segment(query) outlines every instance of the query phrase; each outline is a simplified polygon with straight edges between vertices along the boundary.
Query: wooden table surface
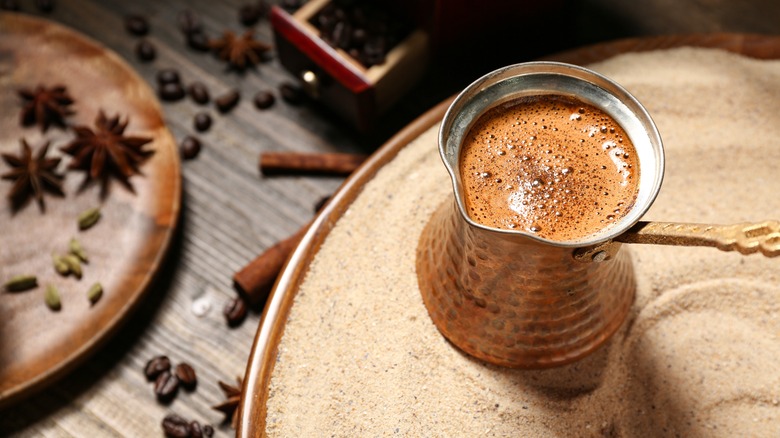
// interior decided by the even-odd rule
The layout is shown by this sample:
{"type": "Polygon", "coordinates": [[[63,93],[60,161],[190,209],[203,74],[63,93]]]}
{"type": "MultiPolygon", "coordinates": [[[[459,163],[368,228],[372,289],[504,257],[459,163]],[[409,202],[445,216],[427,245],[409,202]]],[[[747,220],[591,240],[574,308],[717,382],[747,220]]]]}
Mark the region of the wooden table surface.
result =
{"type": "MultiPolygon", "coordinates": [[[[466,44],[439,61],[416,88],[382,120],[377,130],[364,136],[312,104],[293,106],[279,99],[278,85],[293,78],[275,59],[243,75],[226,72],[224,64],[210,55],[188,50],[177,27],[176,16],[186,8],[198,14],[213,37],[225,30],[243,30],[236,15],[243,0],[208,1],[204,0],[134,1],[59,0],[51,14],[40,14],[32,0],[19,0],[23,12],[44,16],[86,34],[118,53],[151,85],[160,68],[178,69],[187,83],[198,79],[208,85],[213,96],[231,88],[241,89],[243,99],[236,109],[225,117],[210,109],[215,123],[209,132],[199,135],[205,146],[197,159],[182,162],[183,185],[182,216],[169,255],[144,302],[108,344],[55,384],[0,412],[0,436],[162,436],[161,421],[169,412],[216,426],[218,436],[234,435],[219,413],[209,407],[224,400],[216,381],[232,382],[243,373],[261,314],[254,312],[237,328],[228,328],[221,311],[233,295],[232,275],[264,249],[293,233],[312,217],[315,203],[338,188],[341,177],[262,177],[257,170],[258,155],[263,151],[281,150],[315,152],[371,152],[407,123],[484,72],[504,64],[532,59],[552,52],[619,37],[670,33],[711,32],[780,33],[780,3],[770,0],[735,2],[716,0],[704,6],[695,1],[649,0],[639,3],[614,0],[564,1],[565,14],[539,21],[562,30],[556,36],[495,54],[466,44]],[[188,362],[197,370],[199,382],[195,392],[181,392],[170,406],[158,404],[142,370],[147,360],[158,354],[167,354],[174,363],[188,362]],[[123,17],[129,14],[144,14],[151,24],[149,39],[157,46],[157,58],[151,63],[140,63],[133,52],[137,39],[123,30],[123,17]],[[259,90],[271,90],[277,97],[277,103],[265,112],[255,109],[250,99],[259,90]],[[193,308],[206,305],[207,311],[202,315],[193,308]]],[[[187,100],[163,106],[167,125],[177,141],[194,133],[192,118],[201,108],[187,100]]],[[[271,42],[273,37],[267,19],[255,26],[258,39],[271,42]]]]}

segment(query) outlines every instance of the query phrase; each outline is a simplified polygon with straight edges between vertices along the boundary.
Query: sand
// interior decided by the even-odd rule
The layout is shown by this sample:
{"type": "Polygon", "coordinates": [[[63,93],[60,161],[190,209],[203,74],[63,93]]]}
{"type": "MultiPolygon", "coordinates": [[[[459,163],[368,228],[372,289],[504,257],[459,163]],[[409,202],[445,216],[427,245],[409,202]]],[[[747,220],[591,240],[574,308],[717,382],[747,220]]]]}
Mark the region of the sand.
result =
{"type": "MultiPolygon", "coordinates": [[[[451,184],[436,151],[436,125],[403,150],[364,189],[324,242],[294,300],[271,381],[266,430],[270,436],[522,436],[687,437],[780,436],[780,260],[708,249],[631,245],[638,284],[637,297],[627,320],[610,342],[588,358],[566,367],[540,371],[511,370],[487,365],[462,354],[439,334],[426,313],[417,288],[414,257],[417,240],[430,214],[451,192],[451,184]]],[[[754,60],[716,50],[685,48],[620,56],[591,67],[621,83],[649,109],[664,139],[667,155],[666,177],[659,197],[645,218],[651,220],[728,223],[780,217],[780,177],[776,171],[780,158],[780,62],[754,60]]]]}

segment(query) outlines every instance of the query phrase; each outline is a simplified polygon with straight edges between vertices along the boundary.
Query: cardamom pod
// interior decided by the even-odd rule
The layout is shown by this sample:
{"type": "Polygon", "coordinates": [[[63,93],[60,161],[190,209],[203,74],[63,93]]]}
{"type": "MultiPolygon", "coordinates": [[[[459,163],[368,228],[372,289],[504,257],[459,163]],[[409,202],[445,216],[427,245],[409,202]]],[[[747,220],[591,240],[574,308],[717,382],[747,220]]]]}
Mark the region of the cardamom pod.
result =
{"type": "Polygon", "coordinates": [[[80,262],[79,258],[72,254],[69,254],[61,256],[62,260],[66,263],[68,267],[70,272],[72,273],[79,279],[81,278],[83,273],[80,262]]]}
{"type": "Polygon", "coordinates": [[[67,276],[71,271],[68,263],[64,260],[62,256],[53,253],[52,255],[53,265],[55,269],[60,275],[67,276]]]}
{"type": "Polygon", "coordinates": [[[44,300],[46,304],[51,310],[56,311],[61,310],[61,302],[59,293],[57,289],[54,285],[47,285],[46,290],[44,296],[44,300]]]}
{"type": "Polygon", "coordinates": [[[14,292],[25,291],[37,287],[37,277],[32,275],[17,275],[8,280],[4,285],[5,290],[9,292],[14,292]]]}
{"type": "Polygon", "coordinates": [[[78,217],[78,226],[80,230],[85,230],[90,228],[97,223],[101,216],[100,209],[96,207],[87,210],[81,213],[78,217]]]}
{"type": "Polygon", "coordinates": [[[89,300],[93,305],[102,297],[103,289],[101,283],[95,283],[88,289],[87,296],[89,300]]]}
{"type": "Polygon", "coordinates": [[[82,261],[80,262],[88,263],[89,261],[88,257],[81,244],[76,238],[72,238],[69,243],[69,249],[70,253],[78,257],[82,261]]]}

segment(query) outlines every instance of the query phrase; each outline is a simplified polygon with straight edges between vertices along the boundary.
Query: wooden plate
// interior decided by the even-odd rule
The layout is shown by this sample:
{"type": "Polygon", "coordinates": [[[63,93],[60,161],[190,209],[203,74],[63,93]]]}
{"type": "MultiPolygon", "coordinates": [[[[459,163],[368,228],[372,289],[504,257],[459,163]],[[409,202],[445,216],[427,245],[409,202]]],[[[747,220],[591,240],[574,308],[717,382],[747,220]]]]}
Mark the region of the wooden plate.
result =
{"type": "MultiPolygon", "coordinates": [[[[448,100],[431,109],[392,138],[380,149],[354,174],[347,180],[323,212],[319,215],[290,258],[267,303],[248,363],[244,385],[244,396],[240,413],[240,425],[237,432],[239,437],[264,435],[269,385],[279,345],[294,297],[307,271],[309,264],[315,257],[328,233],[361,192],[363,186],[372,179],[383,166],[389,162],[406,146],[441,119],[449,104],[448,100]]],[[[780,37],[736,34],[708,34],[702,35],[670,36],[630,39],[600,44],[554,55],[544,59],[583,65],[603,60],[622,53],[688,46],[719,48],[761,59],[780,59],[780,37]]]]}
{"type": "MultiPolygon", "coordinates": [[[[155,152],[140,168],[143,175],[133,176],[130,181],[135,193],[115,181],[110,184],[106,196],[101,196],[100,183],[82,187],[84,172],[67,172],[64,186],[65,198],[45,196],[46,211],[42,213],[34,201],[14,211],[5,198],[13,182],[0,180],[0,282],[19,274],[37,275],[39,287],[19,293],[0,292],[0,406],[8,404],[43,387],[68,371],[103,344],[139,303],[168,248],[178,218],[181,199],[180,165],[175,141],[165,126],[161,109],[152,90],[124,61],[111,51],[84,36],[55,23],[19,14],[3,13],[0,17],[0,121],[0,152],[19,154],[19,140],[24,137],[34,149],[51,140],[48,156],[63,156],[59,169],[63,173],[69,159],[59,149],[73,138],[73,131],[52,127],[44,133],[37,126],[21,127],[19,120],[22,103],[16,91],[23,87],[65,85],[76,102],[72,107],[77,113],[67,119],[70,124],[93,126],[99,110],[130,119],[125,134],[153,138],[146,148],[155,152]],[[72,236],[80,241],[91,259],[83,268],[83,278],[63,277],[54,272],[51,253],[66,253],[72,236]],[[80,212],[93,207],[101,207],[102,217],[94,227],[85,231],[78,231],[77,218],[80,212]],[[47,284],[56,285],[61,295],[62,309],[56,313],[44,305],[43,293],[47,284]],[[91,306],[85,292],[96,281],[104,287],[103,299],[91,306]]],[[[0,161],[0,175],[10,170],[5,162],[0,161]]]]}

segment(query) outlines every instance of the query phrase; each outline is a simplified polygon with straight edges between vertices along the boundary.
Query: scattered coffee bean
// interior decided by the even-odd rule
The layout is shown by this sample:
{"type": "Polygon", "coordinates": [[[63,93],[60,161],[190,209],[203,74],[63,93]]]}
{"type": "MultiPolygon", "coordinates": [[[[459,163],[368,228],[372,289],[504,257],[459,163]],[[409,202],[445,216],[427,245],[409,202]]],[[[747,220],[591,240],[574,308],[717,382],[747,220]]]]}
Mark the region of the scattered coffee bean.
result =
{"type": "Polygon", "coordinates": [[[241,324],[247,316],[247,307],[245,301],[241,297],[237,296],[229,301],[225,307],[223,313],[226,319],[227,323],[230,327],[235,327],[241,324]]]}
{"type": "Polygon", "coordinates": [[[289,83],[284,83],[280,85],[279,90],[282,97],[285,101],[291,104],[296,105],[301,104],[304,100],[305,96],[303,90],[295,84],[289,83]]]}
{"type": "Polygon", "coordinates": [[[177,19],[180,31],[184,34],[188,35],[192,33],[202,31],[202,24],[199,16],[189,9],[185,9],[178,14],[177,19]]]}
{"type": "Polygon", "coordinates": [[[193,438],[202,438],[203,436],[203,430],[200,424],[197,420],[193,420],[189,425],[190,429],[190,437],[193,438]]]}
{"type": "Polygon", "coordinates": [[[186,363],[181,363],[176,366],[175,371],[176,376],[181,384],[185,389],[192,390],[197,386],[197,378],[196,373],[193,367],[186,363]]]}
{"type": "Polygon", "coordinates": [[[183,159],[193,159],[198,156],[201,150],[201,145],[200,141],[196,138],[191,136],[186,136],[180,145],[180,153],[183,159]]]}
{"type": "Polygon", "coordinates": [[[143,16],[137,15],[129,15],[125,17],[125,29],[131,34],[137,36],[141,36],[146,35],[149,31],[149,25],[147,20],[143,16]]]}
{"type": "Polygon", "coordinates": [[[243,25],[248,27],[255,25],[266,12],[266,8],[264,3],[261,1],[254,4],[247,4],[240,7],[239,12],[239,20],[243,25]]]}
{"type": "Polygon", "coordinates": [[[271,92],[267,91],[259,91],[255,96],[253,101],[256,108],[261,109],[266,109],[272,106],[275,102],[275,98],[271,92]]]}
{"type": "Polygon", "coordinates": [[[232,90],[218,97],[215,101],[216,106],[221,113],[226,113],[233,109],[238,103],[240,99],[240,94],[238,90],[232,90]]]}
{"type": "Polygon", "coordinates": [[[138,58],[142,61],[146,61],[146,62],[154,60],[156,56],[156,49],[154,45],[146,39],[143,39],[136,44],[135,52],[138,58]]]}
{"type": "Polygon", "coordinates": [[[207,424],[203,426],[203,432],[204,436],[209,438],[213,436],[214,435],[214,431],[213,427],[209,424],[207,424]]]}
{"type": "Polygon", "coordinates": [[[199,104],[207,104],[210,100],[210,94],[207,87],[203,83],[199,82],[194,82],[188,87],[188,91],[190,96],[192,100],[199,104]]]}
{"type": "Polygon", "coordinates": [[[186,438],[191,436],[191,428],[189,423],[183,418],[174,414],[169,414],[163,419],[162,428],[167,438],[186,438]]]}
{"type": "Polygon", "coordinates": [[[212,118],[207,112],[201,112],[195,115],[194,122],[194,127],[198,132],[202,132],[207,131],[211,127],[212,123],[212,118]]]}
{"type": "Polygon", "coordinates": [[[154,391],[159,401],[163,403],[169,403],[177,394],[179,385],[179,381],[177,377],[169,371],[162,371],[155,380],[154,387],[154,391]]]}
{"type": "Polygon", "coordinates": [[[317,213],[321,210],[330,199],[332,197],[329,195],[323,197],[317,201],[314,206],[314,212],[317,213]]]}
{"type": "Polygon", "coordinates": [[[35,2],[36,6],[39,11],[44,13],[48,13],[52,12],[55,6],[55,0],[36,0],[35,2]]]}
{"type": "Polygon", "coordinates": [[[197,30],[187,34],[187,43],[189,47],[195,50],[205,52],[210,50],[209,39],[205,32],[201,30],[197,30]]]}
{"type": "Polygon", "coordinates": [[[161,85],[172,83],[181,83],[180,76],[177,70],[173,69],[162,69],[157,72],[156,79],[158,84],[161,85]]]}
{"type": "Polygon", "coordinates": [[[4,0],[0,1],[0,9],[8,11],[19,11],[20,9],[18,2],[15,0],[4,0]]]}
{"type": "Polygon", "coordinates": [[[167,83],[160,86],[159,91],[159,96],[165,101],[171,102],[181,100],[185,95],[184,89],[180,83],[167,83]]]}
{"type": "Polygon", "coordinates": [[[153,358],[149,360],[146,364],[144,369],[144,373],[148,381],[152,381],[156,379],[162,372],[169,371],[171,367],[171,363],[168,357],[164,355],[160,355],[153,358]]]}

